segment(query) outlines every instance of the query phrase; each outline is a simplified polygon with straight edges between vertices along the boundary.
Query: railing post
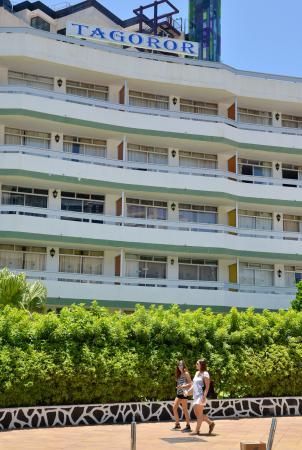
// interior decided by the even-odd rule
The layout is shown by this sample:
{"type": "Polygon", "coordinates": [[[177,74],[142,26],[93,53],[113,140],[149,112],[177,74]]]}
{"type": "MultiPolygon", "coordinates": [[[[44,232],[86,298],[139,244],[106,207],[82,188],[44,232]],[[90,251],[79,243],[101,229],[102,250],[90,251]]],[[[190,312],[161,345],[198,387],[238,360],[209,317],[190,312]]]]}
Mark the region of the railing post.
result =
{"type": "Polygon", "coordinates": [[[267,450],[272,450],[273,443],[276,429],[277,421],[276,417],[273,417],[272,420],[270,429],[268,442],[267,446],[267,450]]]}
{"type": "Polygon", "coordinates": [[[130,450],[136,450],[136,425],[135,416],[134,414],[132,419],[131,426],[131,445],[130,450]]]}

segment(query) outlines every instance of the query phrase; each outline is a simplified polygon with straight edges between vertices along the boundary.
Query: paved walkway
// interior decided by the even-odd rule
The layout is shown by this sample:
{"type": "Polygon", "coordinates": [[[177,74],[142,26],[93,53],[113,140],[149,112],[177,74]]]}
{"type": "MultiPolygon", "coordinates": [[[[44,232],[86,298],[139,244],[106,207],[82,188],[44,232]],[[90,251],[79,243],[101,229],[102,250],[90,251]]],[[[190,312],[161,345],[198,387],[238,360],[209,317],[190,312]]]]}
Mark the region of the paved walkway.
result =
{"type": "MultiPolygon", "coordinates": [[[[180,432],[169,431],[173,424],[165,423],[139,424],[137,428],[137,450],[240,450],[240,441],[259,440],[267,441],[268,434],[271,421],[268,417],[261,419],[217,420],[215,431],[211,437],[206,434],[196,437],[191,437],[180,432]]],[[[7,450],[108,450],[130,450],[130,425],[124,425],[104,426],[71,427],[47,429],[17,430],[0,433],[0,449],[7,450]]],[[[278,420],[273,450],[302,450],[302,417],[285,417],[278,420]]],[[[204,431],[207,431],[207,425],[203,424],[204,431]]]]}

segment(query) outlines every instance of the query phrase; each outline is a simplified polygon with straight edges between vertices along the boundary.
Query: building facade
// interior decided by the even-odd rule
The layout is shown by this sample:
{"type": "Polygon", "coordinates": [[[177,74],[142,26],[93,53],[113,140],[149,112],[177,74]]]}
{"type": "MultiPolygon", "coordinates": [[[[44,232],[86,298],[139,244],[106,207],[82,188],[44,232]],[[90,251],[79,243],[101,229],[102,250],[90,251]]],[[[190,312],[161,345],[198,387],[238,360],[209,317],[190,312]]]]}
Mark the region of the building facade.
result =
{"type": "MultiPolygon", "coordinates": [[[[138,17],[123,21],[95,1],[89,1],[55,12],[40,2],[24,2],[13,7],[7,0],[0,0],[0,266],[16,271],[26,271],[29,280],[42,279],[48,290],[48,304],[53,307],[95,299],[108,306],[130,309],[137,303],[152,304],[176,303],[182,306],[209,306],[223,309],[233,306],[277,309],[288,306],[302,273],[302,111],[302,79],[239,71],[224,65],[163,53],[153,53],[76,39],[63,35],[68,20],[120,30],[138,31],[138,17]]],[[[185,36],[173,26],[160,34],[180,39],[185,36]]]]}

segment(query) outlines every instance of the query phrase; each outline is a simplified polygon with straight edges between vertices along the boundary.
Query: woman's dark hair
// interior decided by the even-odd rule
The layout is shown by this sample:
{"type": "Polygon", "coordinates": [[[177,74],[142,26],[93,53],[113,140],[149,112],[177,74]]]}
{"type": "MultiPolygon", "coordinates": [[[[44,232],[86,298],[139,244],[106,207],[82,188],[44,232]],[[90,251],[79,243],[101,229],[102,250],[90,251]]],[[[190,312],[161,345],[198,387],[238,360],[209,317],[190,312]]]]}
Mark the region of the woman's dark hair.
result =
{"type": "Polygon", "coordinates": [[[181,373],[181,372],[178,366],[181,364],[183,364],[183,368],[185,372],[187,369],[186,363],[182,360],[179,360],[181,361],[178,361],[175,373],[176,379],[177,379],[180,377],[181,373]]]}
{"type": "Polygon", "coordinates": [[[206,360],[201,360],[203,359],[199,360],[198,361],[200,368],[199,370],[202,372],[207,370],[207,364],[206,360]]]}

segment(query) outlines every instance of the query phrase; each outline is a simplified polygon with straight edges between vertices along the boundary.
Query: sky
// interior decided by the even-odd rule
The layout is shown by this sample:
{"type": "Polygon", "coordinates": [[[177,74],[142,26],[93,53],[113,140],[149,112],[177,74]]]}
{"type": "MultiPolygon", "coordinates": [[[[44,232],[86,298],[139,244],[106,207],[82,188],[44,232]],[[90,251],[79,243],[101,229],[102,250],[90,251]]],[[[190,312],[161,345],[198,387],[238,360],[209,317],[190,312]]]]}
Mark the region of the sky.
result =
{"type": "MultiPolygon", "coordinates": [[[[222,62],[239,69],[302,77],[302,27],[301,23],[302,11],[302,0],[222,0],[222,62]]],[[[100,3],[121,18],[125,19],[133,16],[133,9],[141,5],[151,3],[151,0],[99,0],[100,3]]],[[[180,11],[179,17],[188,18],[188,0],[171,0],[180,11]]],[[[59,4],[62,0],[41,0],[50,6],[59,4]]],[[[73,5],[76,0],[72,0],[73,5]]]]}

